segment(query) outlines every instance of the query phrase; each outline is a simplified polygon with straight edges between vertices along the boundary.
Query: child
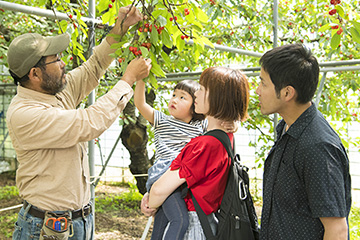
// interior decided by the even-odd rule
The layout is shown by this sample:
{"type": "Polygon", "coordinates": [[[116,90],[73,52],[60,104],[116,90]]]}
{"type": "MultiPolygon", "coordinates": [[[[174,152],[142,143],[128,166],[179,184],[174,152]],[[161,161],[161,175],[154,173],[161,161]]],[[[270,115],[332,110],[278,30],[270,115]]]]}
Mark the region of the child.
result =
{"type": "MultiPolygon", "coordinates": [[[[185,145],[193,138],[203,134],[206,130],[207,122],[202,114],[196,114],[194,111],[194,92],[198,90],[200,86],[196,81],[189,80],[185,80],[178,83],[175,87],[171,98],[168,105],[168,110],[171,116],[165,114],[154,109],[146,103],[145,96],[145,83],[142,81],[137,82],[135,87],[134,100],[135,105],[144,118],[148,120],[155,128],[155,145],[156,149],[155,158],[156,162],[148,171],[148,180],[146,184],[147,190],[149,192],[152,184],[168,169],[173,159],[175,159],[185,145]]],[[[156,214],[151,240],[172,239],[170,240],[182,239],[189,225],[188,215],[188,211],[179,188],[174,193],[170,195],[156,214]],[[163,238],[164,231],[169,222],[168,230],[163,238]]]]}

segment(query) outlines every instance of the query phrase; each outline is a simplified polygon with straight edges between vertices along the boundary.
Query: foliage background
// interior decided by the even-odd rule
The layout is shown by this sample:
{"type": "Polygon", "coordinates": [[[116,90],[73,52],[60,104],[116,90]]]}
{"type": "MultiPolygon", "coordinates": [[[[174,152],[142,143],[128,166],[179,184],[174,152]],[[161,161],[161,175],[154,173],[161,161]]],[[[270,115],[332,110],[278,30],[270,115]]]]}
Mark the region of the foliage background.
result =
{"type": "MultiPolygon", "coordinates": [[[[172,1],[144,0],[132,2],[128,0],[96,0],[96,18],[102,20],[102,24],[97,24],[95,30],[95,44],[99,44],[104,38],[115,20],[119,7],[132,4],[137,7],[146,15],[148,19],[131,29],[129,33],[121,39],[121,43],[113,46],[117,50],[114,56],[118,60],[115,66],[109,69],[97,91],[97,97],[105,93],[119,79],[129,60],[137,56],[128,47],[137,47],[143,56],[152,58],[154,67],[147,84],[156,92],[169,89],[175,83],[167,81],[158,82],[155,78],[164,77],[166,73],[173,73],[201,71],[209,66],[222,65],[242,68],[259,67],[258,58],[205,48],[204,44],[211,45],[215,44],[263,53],[274,46],[273,1],[259,0],[177,0],[172,1]],[[190,39],[194,41],[193,46],[184,42],[190,39]],[[143,44],[150,43],[150,48],[143,44]],[[145,32],[146,24],[150,25],[145,32]],[[152,24],[152,32],[148,30],[152,24]]],[[[278,46],[290,43],[304,43],[310,47],[319,62],[359,59],[360,27],[360,1],[341,1],[338,5],[331,4],[331,0],[280,0],[278,9],[279,15],[277,32],[278,38],[276,43],[278,46]],[[329,15],[331,9],[337,9],[336,15],[329,15]]],[[[77,66],[89,56],[87,26],[81,17],[88,16],[88,0],[10,0],[10,2],[47,9],[53,9],[68,14],[68,21],[55,21],[51,19],[0,9],[0,64],[7,66],[6,55],[8,46],[14,37],[27,32],[35,32],[45,35],[55,35],[65,31],[71,34],[71,45],[63,58],[69,70],[77,66]]],[[[346,148],[351,145],[360,146],[360,138],[347,139],[346,125],[359,119],[360,88],[359,71],[337,71],[328,73],[320,98],[319,109],[328,120],[338,122],[334,127],[342,139],[346,148]]],[[[251,146],[261,145],[257,154],[258,167],[261,167],[273,140],[273,116],[264,116],[260,114],[255,90],[258,84],[258,77],[250,77],[252,95],[251,96],[249,112],[251,119],[243,124],[245,128],[260,130],[261,134],[254,142],[249,142],[251,146]]],[[[133,117],[125,114],[119,124],[127,124],[135,121],[133,117]]],[[[167,103],[159,95],[154,106],[159,109],[167,103]]],[[[11,77],[0,76],[0,80],[5,83],[11,82],[11,77]]],[[[359,230],[355,229],[355,234],[359,235],[359,230]]],[[[151,141],[152,132],[148,131],[151,141]]]]}
{"type": "MultiPolygon", "coordinates": [[[[137,56],[129,51],[129,46],[141,48],[143,56],[152,58],[154,66],[149,81],[155,92],[159,89],[169,88],[172,82],[157,82],[155,77],[164,77],[166,73],[200,71],[210,66],[219,65],[229,65],[241,68],[258,67],[258,58],[204,48],[204,44],[210,45],[217,44],[262,53],[272,48],[274,35],[272,10],[274,2],[259,0],[228,0],[224,1],[208,0],[151,1],[143,0],[132,2],[128,0],[97,0],[96,5],[96,18],[101,19],[104,25],[96,25],[96,45],[102,40],[115,20],[119,7],[133,4],[143,12],[147,19],[132,28],[129,34],[121,39],[121,43],[113,46],[117,50],[115,55],[119,61],[116,67],[109,70],[104,78],[107,84],[103,84],[98,90],[98,96],[106,92],[119,77],[126,67],[128,61],[137,56]],[[145,29],[146,24],[164,28],[160,31],[139,31],[139,28],[145,29]],[[194,45],[185,44],[185,40],[194,40],[194,45]],[[150,48],[140,45],[144,43],[152,43],[150,48]],[[182,35],[189,37],[183,40],[182,35]],[[177,21],[169,19],[176,17],[177,21]]],[[[277,45],[292,43],[304,43],[311,47],[319,62],[359,59],[359,15],[360,5],[358,1],[342,2],[333,6],[329,0],[309,1],[289,1],[280,0],[278,9],[279,13],[277,45]],[[333,15],[328,14],[331,9],[337,9],[337,13],[333,15]],[[337,33],[340,28],[344,31],[340,34],[337,33]]],[[[88,2],[84,0],[62,0],[58,1],[36,0],[28,0],[22,1],[14,0],[11,2],[48,9],[52,9],[65,13],[69,16],[68,21],[58,21],[11,11],[0,9],[0,61],[6,65],[6,48],[14,37],[25,32],[36,32],[46,35],[55,35],[62,31],[71,34],[72,39],[69,51],[63,58],[70,69],[80,64],[88,55],[87,25],[81,18],[88,15],[88,2]]],[[[358,120],[359,90],[359,70],[350,72],[335,72],[328,74],[321,97],[319,108],[329,120],[341,121],[343,124],[335,126],[340,135],[344,137],[346,123],[358,120]]],[[[267,128],[271,131],[262,134],[258,140],[267,143],[273,140],[273,130],[272,117],[262,116],[259,111],[257,98],[254,92],[258,81],[257,77],[250,77],[252,92],[250,111],[251,120],[245,123],[245,127],[254,129],[267,128]]],[[[352,144],[358,145],[358,139],[343,139],[345,146],[352,144]]],[[[258,159],[263,160],[266,149],[261,149],[258,153],[258,159]]],[[[154,103],[158,105],[164,104],[164,100],[159,99],[154,103]]],[[[1,77],[4,83],[12,80],[8,77],[1,77]]]]}

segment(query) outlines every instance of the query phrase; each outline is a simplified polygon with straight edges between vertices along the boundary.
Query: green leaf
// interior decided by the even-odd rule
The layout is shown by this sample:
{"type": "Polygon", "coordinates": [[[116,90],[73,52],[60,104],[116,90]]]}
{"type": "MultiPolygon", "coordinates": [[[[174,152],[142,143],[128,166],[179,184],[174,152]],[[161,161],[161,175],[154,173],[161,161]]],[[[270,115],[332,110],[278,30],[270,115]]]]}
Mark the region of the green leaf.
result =
{"type": "Polygon", "coordinates": [[[108,9],[108,4],[110,4],[106,1],[99,1],[97,5],[96,4],[98,11],[98,12],[102,13],[104,11],[108,9]]]}
{"type": "Polygon", "coordinates": [[[109,14],[111,13],[109,11],[107,12],[106,13],[102,15],[102,23],[105,24],[109,22],[111,17],[113,16],[109,14]]]}
{"type": "Polygon", "coordinates": [[[331,48],[334,49],[338,48],[339,44],[340,44],[341,36],[338,34],[334,34],[332,38],[331,39],[331,48]]]}
{"type": "Polygon", "coordinates": [[[162,16],[157,17],[157,21],[159,22],[160,26],[165,26],[167,22],[167,21],[165,17],[161,15],[162,16]]]}
{"type": "Polygon", "coordinates": [[[173,44],[173,43],[168,32],[167,33],[166,29],[164,29],[161,34],[161,39],[164,45],[169,48],[172,48],[173,44]]]}
{"type": "Polygon", "coordinates": [[[147,48],[146,47],[142,47],[141,45],[140,49],[143,57],[146,58],[148,56],[149,52],[147,48]]]}
{"type": "Polygon", "coordinates": [[[78,55],[76,56],[79,56],[85,63],[86,59],[81,52],[78,52],[78,55]]]}
{"type": "Polygon", "coordinates": [[[154,28],[156,27],[154,27],[151,32],[151,42],[153,43],[157,43],[158,41],[158,31],[154,28]]]}
{"type": "Polygon", "coordinates": [[[200,39],[203,43],[209,46],[214,49],[214,46],[212,42],[209,42],[211,41],[207,38],[203,36],[201,36],[200,39]]]}
{"type": "Polygon", "coordinates": [[[182,38],[181,40],[181,35],[178,35],[176,38],[176,46],[179,51],[179,52],[183,52],[182,51],[185,46],[185,42],[182,38]]]}
{"type": "Polygon", "coordinates": [[[351,22],[357,31],[360,32],[360,23],[355,21],[353,21],[351,22]]]}
{"type": "Polygon", "coordinates": [[[159,9],[157,10],[156,10],[152,12],[152,16],[156,19],[158,19],[159,15],[160,16],[166,17],[168,15],[168,11],[167,10],[159,9]]]}
{"type": "Polygon", "coordinates": [[[171,61],[168,55],[163,51],[161,51],[160,55],[161,53],[161,56],[165,62],[170,62],[171,61]]]}
{"type": "Polygon", "coordinates": [[[335,8],[337,11],[337,12],[341,18],[344,18],[344,11],[341,5],[336,5],[335,8]]]}
{"type": "Polygon", "coordinates": [[[62,32],[66,32],[68,24],[69,23],[65,20],[62,20],[60,23],[60,27],[62,31],[62,32]]]}
{"type": "Polygon", "coordinates": [[[150,72],[149,77],[149,81],[152,86],[156,89],[158,88],[158,85],[157,80],[152,72],[150,72]]]}
{"type": "Polygon", "coordinates": [[[151,72],[155,74],[157,76],[161,77],[165,77],[165,73],[164,72],[161,68],[157,63],[155,55],[151,52],[150,53],[150,58],[152,61],[151,63],[152,67],[150,71],[151,72]]]}
{"type": "Polygon", "coordinates": [[[318,29],[318,32],[323,32],[331,28],[330,24],[329,23],[324,25],[318,29]]]}
{"type": "Polygon", "coordinates": [[[160,65],[157,64],[155,60],[154,62],[153,59],[151,63],[152,67],[150,71],[151,72],[157,76],[161,77],[165,77],[165,72],[161,69],[160,65]]]}
{"type": "Polygon", "coordinates": [[[188,22],[191,23],[195,22],[196,19],[195,16],[191,10],[190,14],[185,17],[188,22]]]}
{"type": "Polygon", "coordinates": [[[200,32],[203,30],[203,27],[201,23],[196,21],[192,23],[194,24],[191,26],[195,29],[193,30],[196,30],[200,32]]]}
{"type": "Polygon", "coordinates": [[[208,17],[201,9],[196,7],[195,9],[194,7],[194,11],[196,18],[197,19],[202,22],[205,23],[209,22],[208,21],[208,17]]]}
{"type": "Polygon", "coordinates": [[[358,30],[353,27],[351,29],[350,27],[350,32],[352,37],[354,41],[360,44],[360,34],[358,30]]]}

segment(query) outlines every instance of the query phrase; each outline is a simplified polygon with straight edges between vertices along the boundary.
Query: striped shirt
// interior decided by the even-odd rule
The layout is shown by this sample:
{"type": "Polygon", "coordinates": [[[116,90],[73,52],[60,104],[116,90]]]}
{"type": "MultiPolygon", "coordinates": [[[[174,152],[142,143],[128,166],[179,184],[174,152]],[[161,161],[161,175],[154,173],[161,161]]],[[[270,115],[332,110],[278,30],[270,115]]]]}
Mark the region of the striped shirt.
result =
{"type": "Polygon", "coordinates": [[[155,157],[156,161],[160,159],[175,159],[185,145],[193,138],[201,135],[205,132],[207,125],[207,121],[192,121],[188,123],[178,120],[159,111],[155,110],[154,115],[155,140],[155,144],[156,150],[155,157]]]}
{"type": "Polygon", "coordinates": [[[201,135],[206,131],[207,127],[207,120],[201,121],[192,121],[188,123],[178,120],[159,111],[155,110],[154,113],[154,122],[153,126],[155,129],[155,145],[156,149],[155,156],[155,162],[153,166],[149,168],[148,173],[148,179],[146,185],[147,191],[149,191],[153,183],[169,168],[172,161],[176,158],[183,148],[192,138],[197,137],[201,135]]]}

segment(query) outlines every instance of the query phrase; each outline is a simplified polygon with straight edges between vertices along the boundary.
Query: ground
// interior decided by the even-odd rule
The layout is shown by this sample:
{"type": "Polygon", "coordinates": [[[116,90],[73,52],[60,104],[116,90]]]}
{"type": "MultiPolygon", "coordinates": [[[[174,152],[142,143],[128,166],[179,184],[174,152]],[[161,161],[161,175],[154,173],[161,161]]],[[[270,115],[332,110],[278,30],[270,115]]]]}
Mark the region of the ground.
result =
{"type": "MultiPolygon", "coordinates": [[[[114,208],[114,210],[109,210],[97,212],[95,214],[96,227],[95,230],[95,239],[112,240],[118,239],[127,240],[140,239],[148,221],[148,218],[141,214],[139,208],[135,206],[133,209],[128,209],[114,208]]],[[[112,196],[115,194],[119,194],[125,191],[129,191],[129,188],[125,187],[102,185],[96,186],[96,197],[112,196]]],[[[14,173],[11,174],[0,174],[0,187],[9,186],[15,186],[14,173]]],[[[14,197],[9,199],[2,199],[0,202],[0,209],[1,209],[21,204],[22,200],[18,197],[14,197]]],[[[6,214],[15,213],[19,212],[19,208],[16,209],[2,212],[0,212],[0,218],[6,214]]],[[[3,233],[0,233],[0,240],[12,239],[10,237],[6,237],[3,233]]],[[[13,224],[10,224],[9,231],[13,232],[13,224]]],[[[146,239],[150,239],[150,231],[146,239]]]]}

